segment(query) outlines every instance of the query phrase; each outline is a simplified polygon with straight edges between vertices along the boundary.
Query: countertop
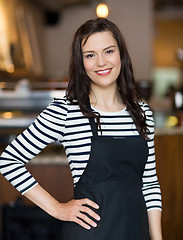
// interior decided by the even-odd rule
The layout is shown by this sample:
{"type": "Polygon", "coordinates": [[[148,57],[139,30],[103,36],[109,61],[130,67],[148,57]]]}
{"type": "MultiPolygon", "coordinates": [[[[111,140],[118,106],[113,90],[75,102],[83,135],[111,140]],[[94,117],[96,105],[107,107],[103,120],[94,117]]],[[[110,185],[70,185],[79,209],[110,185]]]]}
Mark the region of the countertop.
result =
{"type": "Polygon", "coordinates": [[[183,133],[183,127],[174,127],[170,128],[166,127],[167,128],[156,128],[155,131],[155,136],[170,135],[182,135],[183,133]]]}

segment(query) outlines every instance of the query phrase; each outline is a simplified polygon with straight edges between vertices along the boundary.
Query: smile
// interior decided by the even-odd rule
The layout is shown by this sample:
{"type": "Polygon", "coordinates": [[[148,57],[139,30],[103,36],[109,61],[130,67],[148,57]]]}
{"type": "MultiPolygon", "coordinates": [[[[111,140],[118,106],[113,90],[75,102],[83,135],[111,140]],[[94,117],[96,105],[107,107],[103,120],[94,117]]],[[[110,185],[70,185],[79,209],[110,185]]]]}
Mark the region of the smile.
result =
{"type": "Polygon", "coordinates": [[[96,72],[98,75],[103,76],[108,75],[112,70],[112,68],[108,69],[107,69],[96,71],[96,72]]]}

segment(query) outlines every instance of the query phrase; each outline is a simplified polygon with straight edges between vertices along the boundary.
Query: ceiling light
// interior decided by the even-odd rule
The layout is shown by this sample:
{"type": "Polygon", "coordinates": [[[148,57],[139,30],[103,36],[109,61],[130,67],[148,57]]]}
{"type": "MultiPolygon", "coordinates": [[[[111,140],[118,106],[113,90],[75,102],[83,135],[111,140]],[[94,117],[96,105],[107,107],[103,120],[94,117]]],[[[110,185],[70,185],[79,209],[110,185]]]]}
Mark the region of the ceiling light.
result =
{"type": "Polygon", "coordinates": [[[96,13],[98,17],[103,18],[107,18],[107,17],[109,13],[109,11],[108,7],[105,3],[102,3],[98,4],[98,5],[96,9],[96,13]]]}

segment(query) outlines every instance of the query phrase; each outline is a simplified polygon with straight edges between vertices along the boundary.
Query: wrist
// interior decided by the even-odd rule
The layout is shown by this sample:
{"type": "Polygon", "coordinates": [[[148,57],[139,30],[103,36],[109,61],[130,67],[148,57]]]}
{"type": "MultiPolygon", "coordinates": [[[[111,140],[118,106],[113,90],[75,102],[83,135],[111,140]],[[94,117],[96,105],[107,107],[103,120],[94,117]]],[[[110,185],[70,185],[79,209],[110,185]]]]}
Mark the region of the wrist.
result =
{"type": "Polygon", "coordinates": [[[52,208],[50,212],[50,215],[55,218],[61,220],[61,216],[63,215],[63,203],[57,202],[55,202],[52,206],[52,208]]]}
{"type": "Polygon", "coordinates": [[[161,231],[156,231],[158,232],[153,232],[153,234],[151,233],[150,232],[151,240],[163,240],[161,231]]]}

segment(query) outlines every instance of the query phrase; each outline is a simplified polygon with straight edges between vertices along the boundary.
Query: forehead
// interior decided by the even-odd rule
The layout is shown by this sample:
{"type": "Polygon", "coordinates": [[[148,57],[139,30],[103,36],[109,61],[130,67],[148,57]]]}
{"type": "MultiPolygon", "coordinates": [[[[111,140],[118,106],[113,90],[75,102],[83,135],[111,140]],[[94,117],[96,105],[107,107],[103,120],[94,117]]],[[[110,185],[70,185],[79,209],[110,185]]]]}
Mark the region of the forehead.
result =
{"type": "Polygon", "coordinates": [[[117,46],[117,42],[114,38],[111,32],[110,31],[107,31],[103,32],[99,32],[91,34],[88,38],[89,39],[84,38],[82,41],[82,49],[85,50],[91,50],[101,48],[105,48],[113,45],[117,46]]]}

